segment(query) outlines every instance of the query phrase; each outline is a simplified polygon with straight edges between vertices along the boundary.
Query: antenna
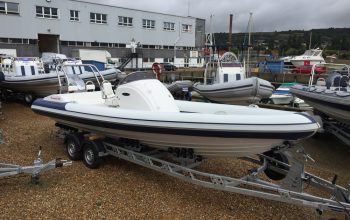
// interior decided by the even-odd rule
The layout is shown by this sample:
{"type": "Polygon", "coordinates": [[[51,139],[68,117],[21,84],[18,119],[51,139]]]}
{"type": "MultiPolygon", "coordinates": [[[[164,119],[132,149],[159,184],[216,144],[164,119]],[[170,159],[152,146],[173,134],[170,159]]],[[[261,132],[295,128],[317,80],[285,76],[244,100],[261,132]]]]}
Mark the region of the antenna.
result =
{"type": "Polygon", "coordinates": [[[312,30],[310,30],[310,34],[309,43],[309,49],[311,49],[312,35],[312,30]]]}
{"type": "Polygon", "coordinates": [[[247,63],[246,63],[248,67],[246,70],[247,70],[246,75],[248,77],[250,77],[250,53],[251,41],[251,37],[252,23],[252,19],[253,13],[251,12],[249,13],[250,15],[248,23],[248,40],[247,57],[247,63]]]}
{"type": "Polygon", "coordinates": [[[189,18],[190,14],[190,0],[188,0],[188,15],[187,15],[189,18]]]}

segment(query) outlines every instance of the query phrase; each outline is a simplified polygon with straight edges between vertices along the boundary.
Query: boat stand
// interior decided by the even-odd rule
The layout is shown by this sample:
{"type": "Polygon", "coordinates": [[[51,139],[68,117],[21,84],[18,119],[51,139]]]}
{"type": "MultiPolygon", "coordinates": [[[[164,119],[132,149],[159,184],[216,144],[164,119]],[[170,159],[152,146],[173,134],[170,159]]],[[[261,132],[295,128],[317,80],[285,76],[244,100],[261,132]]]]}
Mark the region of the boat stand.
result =
{"type": "Polygon", "coordinates": [[[39,177],[40,173],[57,168],[62,167],[68,166],[72,164],[72,162],[70,161],[58,159],[52,160],[45,164],[44,164],[42,159],[41,158],[41,150],[40,148],[38,155],[38,157],[34,160],[34,164],[31,166],[23,166],[11,164],[0,163],[0,178],[5,177],[12,176],[24,173],[31,174],[31,182],[35,184],[39,184],[39,177]]]}
{"type": "Polygon", "coordinates": [[[165,152],[154,151],[151,153],[143,153],[132,151],[116,145],[104,142],[105,151],[99,153],[99,156],[111,155],[119,158],[160,172],[200,186],[224,191],[237,193],[271,200],[310,207],[316,209],[320,216],[324,210],[339,212],[343,212],[348,216],[350,212],[350,185],[346,188],[336,185],[336,175],[332,182],[328,181],[304,171],[304,165],[307,160],[312,160],[309,155],[305,154],[302,148],[288,147],[281,150],[288,158],[290,165],[284,163],[269,156],[260,155],[260,160],[252,158],[243,158],[262,166],[249,171],[249,174],[240,178],[235,178],[198,171],[193,169],[201,163],[197,161],[193,161],[193,163],[184,163],[187,165],[180,165],[160,159],[165,152]],[[257,176],[268,169],[286,174],[280,185],[275,184],[261,179],[257,176]],[[322,198],[303,192],[308,185],[314,186],[330,194],[330,198],[322,198]]]}

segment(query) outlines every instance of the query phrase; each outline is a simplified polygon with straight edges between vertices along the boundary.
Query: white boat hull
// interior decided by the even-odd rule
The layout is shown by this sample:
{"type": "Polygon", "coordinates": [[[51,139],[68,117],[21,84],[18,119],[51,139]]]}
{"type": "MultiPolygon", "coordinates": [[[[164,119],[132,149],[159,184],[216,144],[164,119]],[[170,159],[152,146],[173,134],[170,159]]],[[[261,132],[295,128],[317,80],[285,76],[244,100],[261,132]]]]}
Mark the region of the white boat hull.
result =
{"type": "MultiPolygon", "coordinates": [[[[0,81],[0,88],[8,89],[17,92],[25,93],[33,95],[37,97],[43,97],[59,93],[60,90],[57,73],[56,72],[52,72],[47,74],[42,74],[31,76],[17,76],[5,75],[5,80],[0,81]]],[[[104,76],[105,80],[109,80],[112,81],[116,79],[119,73],[113,69],[108,70],[99,72],[104,76]]],[[[92,72],[85,72],[79,75],[81,79],[85,81],[85,82],[89,81],[93,81],[96,86],[98,85],[94,76],[92,72]]],[[[59,74],[64,78],[63,77],[63,73],[59,74]]]]}
{"type": "Polygon", "coordinates": [[[193,149],[196,154],[208,157],[242,157],[262,153],[288,140],[294,141],[309,137],[317,130],[318,124],[310,118],[300,114],[267,109],[263,109],[240,106],[224,105],[218,104],[175,101],[181,112],[177,113],[163,112],[149,112],[111,108],[101,105],[92,106],[73,103],[60,103],[48,102],[42,99],[38,99],[33,103],[32,108],[35,112],[52,118],[60,124],[105,136],[116,138],[120,137],[137,140],[144,144],[165,150],[171,147],[193,149]]]}
{"type": "Polygon", "coordinates": [[[306,65],[311,65],[311,66],[315,64],[325,63],[325,61],[323,60],[306,60],[308,59],[302,60],[293,60],[293,58],[290,62],[296,67],[306,66],[305,65],[305,63],[309,63],[306,65]]]}
{"type": "Polygon", "coordinates": [[[204,97],[212,101],[220,103],[235,104],[240,104],[245,105],[259,102],[262,99],[268,98],[272,95],[273,87],[268,81],[255,77],[245,79],[236,81],[228,83],[224,83],[208,85],[204,85],[200,84],[194,85],[194,90],[200,94],[204,97]]]}
{"type": "Polygon", "coordinates": [[[291,92],[300,98],[304,100],[304,101],[315,109],[323,113],[328,116],[333,118],[343,123],[350,124],[350,93],[346,96],[342,97],[336,95],[336,92],[332,93],[319,92],[313,91],[308,91],[308,87],[304,87],[300,86],[301,87],[297,87],[291,88],[291,92]]]}
{"type": "Polygon", "coordinates": [[[291,95],[280,95],[274,94],[270,97],[270,101],[271,100],[273,104],[280,105],[289,105],[294,99],[295,98],[291,95]]]}

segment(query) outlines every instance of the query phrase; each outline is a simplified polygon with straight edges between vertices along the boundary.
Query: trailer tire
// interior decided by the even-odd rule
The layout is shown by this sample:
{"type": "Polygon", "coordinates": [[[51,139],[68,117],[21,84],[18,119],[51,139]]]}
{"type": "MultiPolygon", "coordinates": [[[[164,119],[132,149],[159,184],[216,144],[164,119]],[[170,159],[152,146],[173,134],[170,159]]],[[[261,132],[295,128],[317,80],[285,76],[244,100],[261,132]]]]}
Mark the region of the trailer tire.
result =
{"type": "MultiPolygon", "coordinates": [[[[289,169],[289,167],[285,167],[284,165],[280,164],[276,163],[278,162],[269,161],[267,167],[264,171],[264,172],[268,178],[269,177],[272,180],[278,181],[284,179],[286,176],[286,174],[281,173],[271,169],[268,167],[275,167],[286,170],[287,172],[289,169]]],[[[286,164],[289,164],[288,158],[282,153],[276,153],[272,150],[271,150],[264,153],[263,154],[274,159],[278,161],[280,161],[286,164]]]]}
{"type": "Polygon", "coordinates": [[[101,157],[99,156],[99,152],[100,150],[98,144],[92,141],[88,141],[84,143],[83,148],[83,161],[85,165],[86,166],[91,169],[95,169],[98,168],[101,162],[101,157]]]}
{"type": "Polygon", "coordinates": [[[35,99],[35,97],[31,94],[25,94],[24,96],[24,100],[27,105],[31,105],[35,99]]]}
{"type": "Polygon", "coordinates": [[[70,159],[74,161],[80,160],[82,155],[81,149],[81,145],[82,139],[83,138],[80,134],[76,133],[72,134],[67,134],[65,138],[66,148],[67,154],[69,158],[70,159]]]}

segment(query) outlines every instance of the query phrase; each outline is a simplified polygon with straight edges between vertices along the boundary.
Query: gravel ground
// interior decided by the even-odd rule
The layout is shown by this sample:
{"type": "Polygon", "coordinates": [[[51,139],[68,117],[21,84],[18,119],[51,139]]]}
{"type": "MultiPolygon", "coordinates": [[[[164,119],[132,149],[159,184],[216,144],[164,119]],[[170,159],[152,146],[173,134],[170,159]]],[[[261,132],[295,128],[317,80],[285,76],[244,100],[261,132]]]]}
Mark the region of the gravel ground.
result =
{"type": "MultiPolygon", "coordinates": [[[[312,209],[235,194],[223,192],[196,186],[125,161],[107,157],[100,168],[96,170],[91,170],[85,167],[82,162],[74,162],[72,166],[47,172],[42,174],[40,185],[31,185],[29,175],[21,175],[15,178],[0,178],[0,219],[125,219],[253,219],[344,219],[344,215],[332,213],[326,213],[320,218],[315,213],[312,209]]],[[[26,165],[32,164],[41,145],[45,162],[55,158],[67,158],[62,140],[53,138],[54,122],[50,119],[34,114],[30,108],[19,103],[3,103],[3,114],[0,120],[0,127],[3,131],[6,143],[0,146],[1,155],[0,160],[2,162],[26,165]]],[[[306,149],[318,162],[307,166],[307,170],[328,179],[332,178],[335,173],[340,175],[338,183],[344,185],[350,180],[350,171],[349,167],[350,149],[330,137],[323,137],[316,139],[310,139],[305,142],[306,149]]],[[[199,169],[235,176],[243,175],[250,166],[248,162],[232,159],[214,159],[203,163],[199,169]]]]}

